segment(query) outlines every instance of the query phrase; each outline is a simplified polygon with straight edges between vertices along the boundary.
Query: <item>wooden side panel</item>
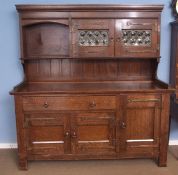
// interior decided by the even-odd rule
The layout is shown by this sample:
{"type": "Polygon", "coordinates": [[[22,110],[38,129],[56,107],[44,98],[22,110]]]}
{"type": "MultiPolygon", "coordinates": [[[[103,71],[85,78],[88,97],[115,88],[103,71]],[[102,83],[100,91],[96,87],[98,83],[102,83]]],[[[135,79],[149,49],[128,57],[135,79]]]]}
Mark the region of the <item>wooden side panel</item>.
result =
{"type": "Polygon", "coordinates": [[[85,81],[83,82],[90,81],[117,81],[121,80],[125,81],[130,80],[152,80],[155,76],[157,61],[149,60],[132,60],[128,59],[122,60],[80,60],[58,59],[54,59],[52,60],[36,60],[28,62],[28,64],[25,64],[25,71],[28,82],[29,81],[39,82],[44,81],[85,81]]]}
{"type": "Polygon", "coordinates": [[[169,121],[170,123],[169,119],[170,115],[169,114],[170,110],[169,112],[169,107],[168,107],[170,104],[170,96],[169,94],[166,94],[162,95],[162,104],[161,119],[160,136],[160,149],[159,160],[158,162],[159,166],[163,167],[167,166],[167,153],[168,147],[169,131],[169,121]]]}
{"type": "Polygon", "coordinates": [[[27,168],[27,161],[28,157],[27,155],[27,151],[26,147],[27,149],[26,135],[26,131],[24,127],[24,122],[25,118],[24,116],[23,109],[22,105],[23,101],[21,96],[15,96],[15,104],[16,120],[17,137],[18,147],[18,154],[19,164],[19,168],[23,170],[27,170],[28,166],[27,168]]]}

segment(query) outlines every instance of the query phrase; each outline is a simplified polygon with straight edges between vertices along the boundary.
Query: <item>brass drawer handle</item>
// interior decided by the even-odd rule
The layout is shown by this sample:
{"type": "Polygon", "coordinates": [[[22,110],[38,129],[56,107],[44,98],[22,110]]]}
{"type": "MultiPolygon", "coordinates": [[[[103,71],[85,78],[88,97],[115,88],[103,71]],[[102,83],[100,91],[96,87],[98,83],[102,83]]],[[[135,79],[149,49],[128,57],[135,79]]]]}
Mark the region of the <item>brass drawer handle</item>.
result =
{"type": "Polygon", "coordinates": [[[129,104],[130,103],[135,102],[160,102],[162,100],[158,99],[128,99],[129,104]]]}
{"type": "Polygon", "coordinates": [[[44,108],[48,108],[49,106],[47,102],[46,101],[43,105],[44,108]]]}
{"type": "Polygon", "coordinates": [[[99,52],[95,51],[88,51],[85,53],[92,54],[97,54],[99,52]]]}
{"type": "Polygon", "coordinates": [[[156,50],[137,50],[139,51],[135,50],[126,50],[126,52],[133,53],[139,53],[152,52],[156,52],[156,50]]]}
{"type": "Polygon", "coordinates": [[[151,25],[151,23],[137,23],[127,22],[127,26],[136,26],[134,25],[142,26],[151,25]]]}
{"type": "Polygon", "coordinates": [[[94,101],[90,103],[89,102],[89,107],[92,108],[96,107],[96,103],[94,101]]]}

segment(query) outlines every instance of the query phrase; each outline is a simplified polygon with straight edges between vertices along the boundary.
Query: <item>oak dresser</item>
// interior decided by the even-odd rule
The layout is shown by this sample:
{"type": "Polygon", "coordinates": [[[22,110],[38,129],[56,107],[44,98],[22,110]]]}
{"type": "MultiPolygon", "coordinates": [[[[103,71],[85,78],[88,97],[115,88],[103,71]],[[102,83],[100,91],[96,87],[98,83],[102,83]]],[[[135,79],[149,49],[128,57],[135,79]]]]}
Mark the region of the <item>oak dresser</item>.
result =
{"type": "Polygon", "coordinates": [[[19,13],[20,23],[20,34],[21,54],[20,58],[24,71],[24,81],[13,89],[11,93],[15,98],[15,102],[18,148],[19,164],[20,169],[27,169],[28,160],[70,160],[93,159],[112,159],[135,158],[151,158],[157,161],[159,166],[166,166],[169,123],[169,112],[170,94],[174,91],[168,85],[157,78],[157,69],[160,58],[160,18],[163,5],[139,5],[135,6],[131,5],[15,5],[19,13]]]}

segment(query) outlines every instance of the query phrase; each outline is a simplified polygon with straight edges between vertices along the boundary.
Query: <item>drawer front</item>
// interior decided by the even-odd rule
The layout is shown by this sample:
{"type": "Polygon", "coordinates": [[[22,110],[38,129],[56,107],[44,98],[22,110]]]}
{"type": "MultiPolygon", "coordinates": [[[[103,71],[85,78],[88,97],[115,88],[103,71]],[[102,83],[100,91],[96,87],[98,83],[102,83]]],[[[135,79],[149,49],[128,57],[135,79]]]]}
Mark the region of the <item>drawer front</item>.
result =
{"type": "Polygon", "coordinates": [[[44,97],[24,97],[23,102],[23,107],[24,111],[32,111],[51,110],[88,110],[111,109],[115,109],[116,107],[116,101],[115,96],[80,96],[60,97],[53,97],[45,96],[47,97],[42,96],[44,97]]]}

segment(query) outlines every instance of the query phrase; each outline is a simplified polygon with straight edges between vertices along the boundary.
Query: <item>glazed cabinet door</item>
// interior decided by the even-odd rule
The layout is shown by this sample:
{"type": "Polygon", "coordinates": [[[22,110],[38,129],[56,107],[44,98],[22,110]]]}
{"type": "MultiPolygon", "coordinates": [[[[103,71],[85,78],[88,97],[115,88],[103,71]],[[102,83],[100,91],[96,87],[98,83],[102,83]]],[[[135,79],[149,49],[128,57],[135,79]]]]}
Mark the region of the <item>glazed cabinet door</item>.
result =
{"type": "Polygon", "coordinates": [[[72,53],[73,57],[110,57],[114,56],[114,20],[110,19],[81,19],[77,20],[72,20],[72,53]]]}
{"type": "Polygon", "coordinates": [[[118,131],[119,139],[119,147],[121,155],[124,154],[124,156],[140,156],[154,154],[155,156],[158,154],[160,127],[161,104],[161,96],[159,95],[121,95],[120,98],[121,107],[120,114],[118,131]]]}
{"type": "Polygon", "coordinates": [[[148,57],[159,56],[159,32],[158,21],[154,19],[118,19],[115,24],[116,29],[115,44],[115,54],[116,56],[135,57],[148,57]]]}
{"type": "Polygon", "coordinates": [[[101,155],[111,155],[115,153],[115,114],[113,113],[102,113],[98,112],[96,113],[79,113],[75,115],[73,115],[71,123],[71,137],[72,149],[73,153],[77,154],[94,155],[94,156],[101,155]]]}
{"type": "Polygon", "coordinates": [[[27,144],[27,148],[28,154],[35,155],[46,155],[44,154],[53,155],[61,155],[66,153],[70,153],[70,128],[69,117],[65,114],[52,114],[44,113],[46,114],[41,113],[37,114],[33,114],[26,114],[25,123],[26,134],[27,144]]]}

